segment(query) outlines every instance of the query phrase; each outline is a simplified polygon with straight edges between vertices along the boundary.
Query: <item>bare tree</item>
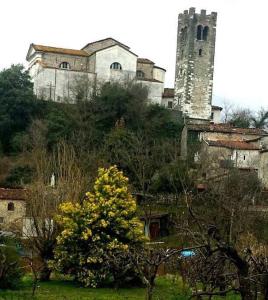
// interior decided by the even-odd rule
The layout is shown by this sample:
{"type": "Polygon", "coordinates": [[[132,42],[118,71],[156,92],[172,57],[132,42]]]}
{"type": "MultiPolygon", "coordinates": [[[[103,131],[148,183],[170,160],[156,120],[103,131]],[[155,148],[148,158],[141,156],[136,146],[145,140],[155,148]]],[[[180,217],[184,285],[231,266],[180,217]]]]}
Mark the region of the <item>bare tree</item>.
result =
{"type": "Polygon", "coordinates": [[[257,216],[248,210],[252,198],[257,196],[260,190],[257,179],[250,174],[244,175],[230,172],[225,178],[221,178],[219,182],[214,182],[207,190],[202,193],[195,194],[193,193],[185,195],[185,199],[188,210],[188,217],[185,223],[181,225],[191,238],[188,242],[200,247],[195,256],[191,261],[189,275],[188,277],[191,284],[196,289],[192,297],[199,299],[203,296],[224,295],[232,291],[239,293],[243,300],[256,299],[256,292],[257,286],[253,279],[257,276],[262,276],[265,274],[256,272],[256,268],[252,268],[254,259],[251,249],[238,247],[239,237],[245,232],[250,231],[254,233],[254,220],[257,216]],[[197,288],[201,282],[203,285],[203,290],[199,292],[197,288]]]}
{"type": "Polygon", "coordinates": [[[78,159],[72,147],[61,141],[57,146],[55,150],[51,153],[41,147],[35,147],[31,153],[32,165],[35,171],[35,177],[33,183],[27,186],[27,216],[24,227],[23,233],[26,238],[25,242],[29,249],[34,252],[37,258],[42,264],[39,275],[41,280],[48,280],[50,276],[51,270],[49,266],[49,260],[53,259],[53,252],[59,229],[55,221],[58,210],[59,204],[65,201],[79,201],[84,193],[86,184],[84,174],[79,166],[78,159]]]}

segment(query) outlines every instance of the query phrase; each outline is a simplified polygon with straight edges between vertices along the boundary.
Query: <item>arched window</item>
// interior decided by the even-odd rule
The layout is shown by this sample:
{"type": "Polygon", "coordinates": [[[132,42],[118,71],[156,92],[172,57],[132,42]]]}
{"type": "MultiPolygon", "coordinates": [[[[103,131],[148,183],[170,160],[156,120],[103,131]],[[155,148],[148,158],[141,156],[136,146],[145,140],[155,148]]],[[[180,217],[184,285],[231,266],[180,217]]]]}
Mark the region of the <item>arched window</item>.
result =
{"type": "Polygon", "coordinates": [[[63,62],[61,63],[60,63],[59,67],[62,69],[70,69],[70,64],[67,62],[63,62]]]}
{"type": "Polygon", "coordinates": [[[122,67],[120,63],[116,62],[115,62],[111,64],[110,69],[118,70],[122,70],[122,67]]]}
{"type": "Polygon", "coordinates": [[[199,49],[199,56],[202,56],[202,49],[199,49]]]}
{"type": "Polygon", "coordinates": [[[202,25],[198,25],[197,28],[197,40],[202,40],[203,26],[202,25]]]}
{"type": "Polygon", "coordinates": [[[140,70],[137,70],[136,74],[137,78],[144,78],[145,76],[144,72],[140,70]]]}
{"type": "Polygon", "coordinates": [[[203,30],[203,40],[205,40],[206,41],[208,37],[209,29],[208,25],[207,27],[206,25],[203,30]]]}
{"type": "Polygon", "coordinates": [[[13,202],[9,202],[8,205],[7,210],[10,211],[14,211],[15,210],[14,203],[13,202]]]}

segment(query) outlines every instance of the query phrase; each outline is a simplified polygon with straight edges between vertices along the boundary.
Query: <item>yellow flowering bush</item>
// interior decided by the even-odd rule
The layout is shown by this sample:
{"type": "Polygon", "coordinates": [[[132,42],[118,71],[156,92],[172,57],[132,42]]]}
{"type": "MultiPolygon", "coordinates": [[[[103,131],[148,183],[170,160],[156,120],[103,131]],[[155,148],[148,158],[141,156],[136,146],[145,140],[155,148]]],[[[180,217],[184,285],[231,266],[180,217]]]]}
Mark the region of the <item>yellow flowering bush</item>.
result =
{"type": "Polygon", "coordinates": [[[55,263],[58,269],[63,272],[75,275],[76,279],[81,282],[86,286],[96,287],[111,278],[112,270],[104,263],[110,255],[114,255],[114,252],[127,251],[130,246],[141,244],[145,240],[142,223],[136,216],[136,202],[128,190],[128,179],[114,166],[107,169],[101,167],[98,172],[98,177],[95,182],[94,187],[92,192],[88,192],[82,204],[65,203],[60,206],[61,214],[57,217],[58,223],[62,226],[62,231],[57,240],[57,244],[55,252],[55,263]]]}

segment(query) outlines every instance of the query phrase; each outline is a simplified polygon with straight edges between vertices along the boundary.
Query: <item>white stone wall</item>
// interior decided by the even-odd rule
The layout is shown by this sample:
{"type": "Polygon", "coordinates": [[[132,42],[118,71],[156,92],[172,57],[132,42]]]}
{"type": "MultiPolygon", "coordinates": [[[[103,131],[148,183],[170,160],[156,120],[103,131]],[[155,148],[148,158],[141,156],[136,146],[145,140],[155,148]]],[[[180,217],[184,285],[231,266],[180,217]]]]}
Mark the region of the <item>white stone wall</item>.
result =
{"type": "Polygon", "coordinates": [[[95,74],[93,73],[80,72],[76,71],[59,69],[38,67],[36,66],[31,72],[35,74],[32,77],[34,84],[34,91],[37,96],[45,100],[51,100],[59,102],[63,102],[68,101],[72,102],[74,100],[75,86],[78,82],[86,79],[92,87],[89,92],[92,91],[95,81],[95,74]]]}
{"type": "Polygon", "coordinates": [[[148,100],[152,102],[150,103],[162,105],[161,104],[162,102],[162,94],[164,86],[164,83],[148,81],[141,80],[137,80],[137,82],[142,84],[143,86],[147,87],[148,91],[148,100]]]}
{"type": "Polygon", "coordinates": [[[238,168],[242,168],[259,169],[260,159],[260,155],[258,150],[233,150],[232,153],[232,160],[234,161],[234,165],[238,168]]]}
{"type": "Polygon", "coordinates": [[[121,80],[123,81],[132,80],[135,78],[136,74],[137,56],[133,54],[125,49],[117,45],[108,48],[100,51],[96,53],[95,70],[96,75],[97,73],[97,80],[105,82],[106,81],[121,80]],[[121,63],[122,70],[114,70],[110,69],[111,64],[115,62],[121,63]]]}
{"type": "Polygon", "coordinates": [[[167,108],[171,108],[169,106],[169,102],[173,103],[172,104],[172,108],[174,108],[175,104],[174,99],[174,97],[170,97],[170,98],[168,97],[164,97],[166,98],[162,98],[161,103],[161,105],[167,108]]]}
{"type": "Polygon", "coordinates": [[[222,123],[221,120],[221,110],[217,109],[213,109],[213,106],[212,109],[213,117],[212,122],[216,124],[221,123],[222,123]]]}
{"type": "Polygon", "coordinates": [[[267,189],[268,189],[268,151],[262,151],[264,152],[260,152],[260,166],[258,170],[258,176],[262,183],[264,188],[267,189]]]}
{"type": "MultiPolygon", "coordinates": [[[[163,82],[165,82],[165,70],[155,67],[153,69],[153,79],[163,82]]],[[[164,90],[163,91],[164,93],[164,90]]]]}

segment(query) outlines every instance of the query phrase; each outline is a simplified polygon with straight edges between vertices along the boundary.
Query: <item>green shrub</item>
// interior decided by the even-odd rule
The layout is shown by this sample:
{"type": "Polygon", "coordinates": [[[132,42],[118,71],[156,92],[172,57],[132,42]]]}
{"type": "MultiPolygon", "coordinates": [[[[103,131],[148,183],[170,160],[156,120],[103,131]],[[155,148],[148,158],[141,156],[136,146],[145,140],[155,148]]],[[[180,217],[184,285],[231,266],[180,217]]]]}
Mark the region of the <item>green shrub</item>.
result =
{"type": "Polygon", "coordinates": [[[20,266],[20,259],[17,248],[15,240],[11,237],[6,237],[0,236],[0,288],[3,289],[8,289],[6,288],[13,289],[18,288],[19,284],[20,284],[23,273],[22,274],[22,269],[20,266]]]}

